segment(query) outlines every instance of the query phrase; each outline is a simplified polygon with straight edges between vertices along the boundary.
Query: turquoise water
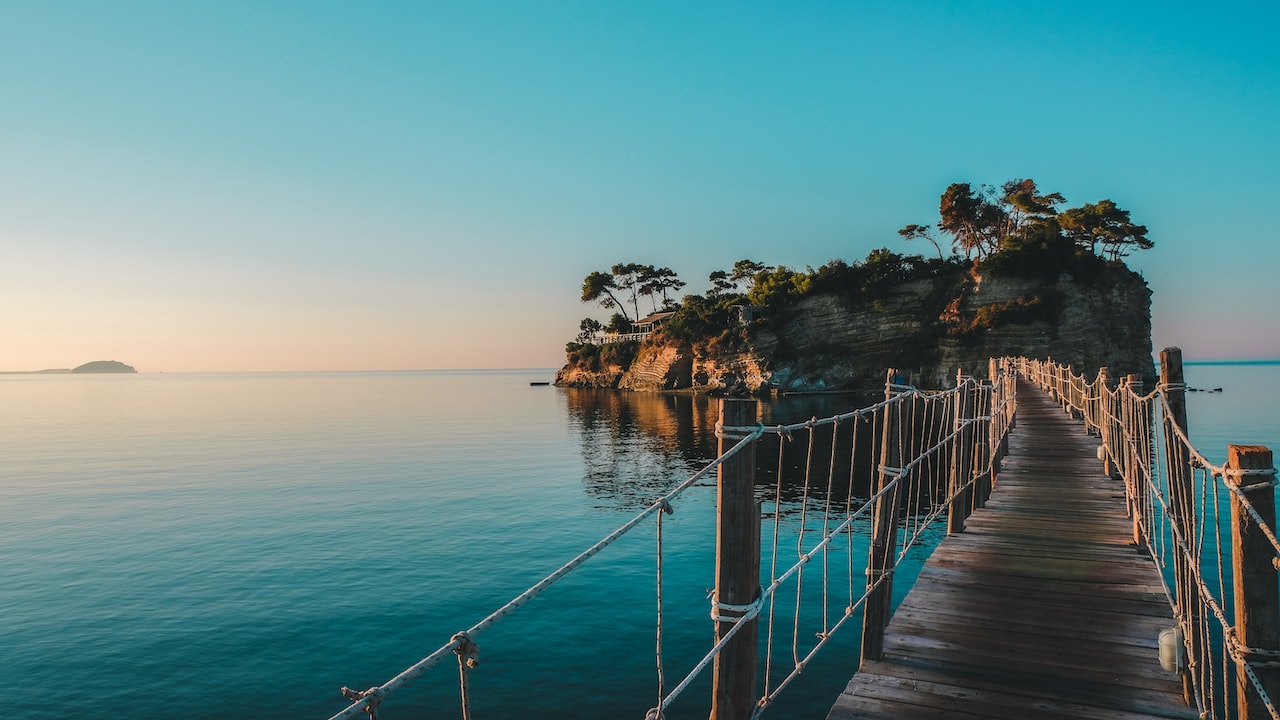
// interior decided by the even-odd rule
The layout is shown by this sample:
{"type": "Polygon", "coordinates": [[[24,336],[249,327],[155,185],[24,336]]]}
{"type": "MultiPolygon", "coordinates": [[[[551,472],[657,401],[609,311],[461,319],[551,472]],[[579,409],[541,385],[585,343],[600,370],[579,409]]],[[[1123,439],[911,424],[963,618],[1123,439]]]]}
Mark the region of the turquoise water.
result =
{"type": "MultiPolygon", "coordinates": [[[[714,455],[715,400],[529,387],[549,370],[397,373],[0,376],[0,574],[0,690],[27,718],[219,718],[238,714],[323,719],[345,706],[336,689],[377,685],[432,651],[611,530],[714,455]]],[[[470,678],[478,717],[641,717],[654,703],[654,531],[648,523],[480,638],[481,664],[470,678]]],[[[706,590],[713,584],[714,500],[706,486],[686,493],[665,525],[665,636],[668,688],[709,645],[706,590]]],[[[1276,366],[1187,366],[1189,384],[1225,388],[1222,394],[1189,396],[1192,435],[1213,459],[1225,454],[1225,442],[1278,442],[1276,366]]],[[[773,717],[822,716],[856,666],[857,628],[850,628],[785,694],[773,717]]],[[[387,699],[381,717],[457,716],[457,664],[437,667],[387,699]]],[[[787,421],[829,415],[862,403],[845,395],[786,399],[764,409],[766,420],[787,421]]],[[[706,716],[704,682],[673,708],[672,717],[706,716]]]]}
{"type": "Polygon", "coordinates": [[[1222,392],[1187,392],[1189,435],[1194,444],[1211,461],[1219,464],[1225,461],[1228,444],[1261,444],[1280,451],[1280,363],[1251,363],[1247,364],[1186,364],[1183,370],[1188,387],[1204,390],[1222,388],[1222,392]]]}

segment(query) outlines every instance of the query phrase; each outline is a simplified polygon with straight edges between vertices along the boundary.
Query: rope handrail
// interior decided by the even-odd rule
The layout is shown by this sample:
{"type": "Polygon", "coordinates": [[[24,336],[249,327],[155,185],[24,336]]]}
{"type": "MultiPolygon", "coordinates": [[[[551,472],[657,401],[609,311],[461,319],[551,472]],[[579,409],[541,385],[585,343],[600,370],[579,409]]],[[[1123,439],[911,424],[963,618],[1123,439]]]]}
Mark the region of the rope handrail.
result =
{"type": "Polygon", "coordinates": [[[1202,717],[1215,717],[1249,686],[1258,694],[1255,710],[1280,720],[1268,687],[1276,688],[1274,673],[1269,682],[1262,682],[1259,672],[1280,668],[1278,649],[1244,647],[1236,637],[1244,606],[1231,607],[1227,578],[1229,569],[1238,584],[1244,561],[1235,545],[1240,528],[1232,528],[1231,538],[1225,537],[1228,518],[1224,504],[1231,503],[1268,551],[1255,545],[1253,562],[1266,564],[1260,583],[1274,585],[1273,567],[1280,567],[1280,540],[1272,523],[1259,512],[1254,499],[1262,496],[1271,507],[1276,485],[1274,467],[1243,469],[1214,464],[1192,443],[1186,431],[1180,351],[1173,349],[1167,359],[1162,353],[1162,373],[1169,358],[1177,369],[1143,395],[1133,383],[1123,381],[1113,390],[1104,383],[1101,371],[1093,382],[1050,363],[1022,358],[1013,363],[1021,375],[1057,398],[1068,412],[1079,415],[1102,437],[1100,456],[1124,483],[1136,535],[1163,572],[1161,578],[1181,630],[1192,694],[1202,717]],[[1240,482],[1246,478],[1265,478],[1258,482],[1240,482]]]}
{"type": "MultiPolygon", "coordinates": [[[[522,592],[464,632],[465,636],[473,641],[480,634],[540,594],[546,589],[654,514],[670,507],[670,502],[755,441],[761,435],[757,427],[757,432],[742,439],[719,457],[681,483],[641,512],[541,580],[522,592]]],[[[329,720],[343,720],[352,718],[370,706],[375,707],[389,693],[402,686],[453,653],[462,644],[458,634],[450,641],[381,685],[372,688],[346,708],[332,716],[329,720]]]]}
{"type": "MultiPolygon", "coordinates": [[[[467,629],[454,634],[449,641],[383,683],[362,692],[343,687],[343,695],[352,703],[332,716],[329,720],[348,720],[364,712],[375,718],[379,706],[388,695],[453,655],[457,655],[462,663],[464,714],[467,707],[465,654],[474,657],[476,640],[481,634],[531,601],[552,585],[650,518],[670,511],[671,502],[688,489],[708,477],[726,462],[763,437],[776,435],[785,442],[798,433],[876,421],[888,408],[918,402],[949,406],[960,393],[972,391],[980,385],[972,378],[965,378],[955,387],[937,391],[927,391],[903,383],[889,383],[885,400],[833,416],[796,423],[772,425],[727,426],[717,422],[715,429],[717,437],[736,442],[726,451],[604,537],[467,629]]],[[[759,602],[769,600],[783,584],[801,576],[803,566],[828,549],[840,534],[849,532],[854,521],[867,516],[876,502],[899,489],[901,482],[925,462],[950,445],[964,428],[994,421],[991,413],[957,422],[948,434],[932,443],[902,468],[896,468],[889,481],[833,528],[824,533],[824,537],[762,592],[759,602]]],[[[731,639],[731,633],[720,639],[682,682],[668,693],[658,712],[669,704],[731,639]]],[[[761,610],[757,607],[733,620],[734,631],[744,620],[756,617],[761,610]]],[[[866,598],[853,602],[836,626],[842,626],[851,612],[866,598]]],[[[1007,407],[1008,399],[1002,399],[1000,408],[1007,407]]]]}

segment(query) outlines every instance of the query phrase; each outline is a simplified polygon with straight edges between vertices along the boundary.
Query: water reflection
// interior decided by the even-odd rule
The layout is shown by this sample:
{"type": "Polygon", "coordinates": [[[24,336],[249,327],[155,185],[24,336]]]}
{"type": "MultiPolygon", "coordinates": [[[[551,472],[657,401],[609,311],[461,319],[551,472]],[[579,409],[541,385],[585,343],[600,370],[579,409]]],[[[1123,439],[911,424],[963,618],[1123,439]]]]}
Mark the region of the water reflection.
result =
{"type": "MultiPolygon", "coordinates": [[[[571,431],[578,435],[584,463],[583,478],[586,492],[597,500],[597,506],[618,509],[644,508],[672,487],[713,460],[717,454],[715,427],[719,414],[720,399],[700,396],[567,388],[560,391],[567,408],[571,431]]],[[[784,513],[807,494],[812,502],[830,498],[843,506],[849,496],[849,478],[853,478],[853,497],[866,497],[871,479],[874,443],[878,443],[879,429],[868,419],[843,422],[833,433],[831,428],[797,432],[785,441],[775,434],[766,435],[757,445],[757,490],[763,503],[771,506],[779,492],[784,513]],[[780,471],[783,479],[780,489],[775,483],[780,471]]],[[[858,392],[815,395],[791,395],[759,400],[758,416],[765,425],[783,425],[830,417],[876,403],[881,397],[858,392]]]]}

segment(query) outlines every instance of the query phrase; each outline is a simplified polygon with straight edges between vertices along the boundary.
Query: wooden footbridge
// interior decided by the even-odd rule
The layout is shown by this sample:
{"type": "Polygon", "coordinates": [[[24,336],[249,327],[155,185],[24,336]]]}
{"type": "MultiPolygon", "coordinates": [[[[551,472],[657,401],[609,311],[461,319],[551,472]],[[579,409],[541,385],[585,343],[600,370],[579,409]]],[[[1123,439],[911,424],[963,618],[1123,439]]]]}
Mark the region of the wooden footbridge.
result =
{"type": "MultiPolygon", "coordinates": [[[[1274,699],[1280,696],[1280,542],[1274,530],[1276,473],[1270,449],[1230,445],[1224,466],[1211,464],[1188,440],[1180,350],[1162,351],[1160,382],[1147,394],[1136,374],[1114,380],[1101,368],[1092,379],[1055,363],[1023,358],[992,360],[983,381],[959,372],[955,388],[924,392],[890,369],[882,402],[832,417],[773,427],[757,422],[755,401],[724,400],[717,429],[719,456],[600,541],[391,680],[367,690],[341,689],[351,704],[330,719],[374,716],[388,694],[450,657],[457,660],[463,719],[470,718],[469,674],[475,670],[479,636],[628,532],[647,525],[656,534],[656,703],[643,716],[649,720],[707,715],[706,693],[686,692],[703,673],[710,675],[712,720],[752,720],[768,712],[797,677],[816,661],[850,668],[851,679],[827,719],[1060,719],[1216,718],[1280,720],[1274,699]],[[663,601],[663,521],[682,496],[716,477],[716,559],[710,623],[714,638],[693,666],[672,667],[663,632],[675,620],[663,601]],[[911,553],[931,551],[905,598],[895,610],[893,586],[910,584],[911,553]],[[858,655],[831,651],[828,643],[862,625],[858,655]]],[[[682,618],[704,633],[708,618],[683,607],[682,618]]],[[[619,621],[622,632],[636,632],[635,621],[619,621]]]]}
{"type": "Polygon", "coordinates": [[[967,519],[964,531],[950,535],[937,547],[887,627],[882,659],[865,661],[829,714],[830,720],[873,718],[923,719],[950,718],[1183,718],[1194,720],[1199,715],[1184,702],[1181,681],[1159,665],[1157,638],[1175,623],[1158,571],[1143,547],[1134,543],[1123,483],[1106,475],[1096,455],[1098,440],[1086,434],[1083,422],[1065,415],[1048,394],[1023,381],[1018,384],[1017,424],[990,500],[967,519]]]}

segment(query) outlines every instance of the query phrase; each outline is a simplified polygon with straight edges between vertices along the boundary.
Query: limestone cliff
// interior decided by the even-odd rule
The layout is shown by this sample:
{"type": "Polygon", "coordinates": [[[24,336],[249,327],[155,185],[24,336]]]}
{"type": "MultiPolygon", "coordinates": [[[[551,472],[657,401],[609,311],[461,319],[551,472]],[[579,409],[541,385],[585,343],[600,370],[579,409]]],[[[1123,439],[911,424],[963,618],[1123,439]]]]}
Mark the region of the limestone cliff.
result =
{"type": "Polygon", "coordinates": [[[1108,366],[1113,378],[1131,372],[1154,378],[1151,354],[1150,292],[1142,278],[1120,265],[1080,280],[1065,272],[1054,281],[1017,277],[985,276],[975,268],[949,276],[897,283],[872,302],[837,293],[808,294],[793,304],[765,309],[742,329],[742,348],[729,352],[667,340],[658,332],[641,346],[629,366],[590,370],[566,367],[556,376],[556,384],[652,391],[667,390],[739,393],[878,389],[888,366],[913,370],[920,386],[945,387],[953,383],[957,367],[985,378],[988,357],[1010,355],[1053,358],[1082,370],[1108,366]]]}

